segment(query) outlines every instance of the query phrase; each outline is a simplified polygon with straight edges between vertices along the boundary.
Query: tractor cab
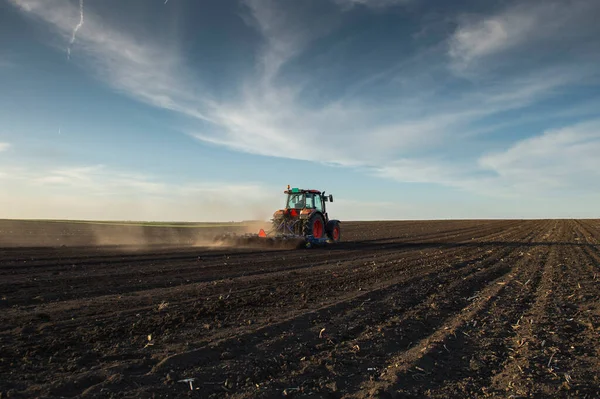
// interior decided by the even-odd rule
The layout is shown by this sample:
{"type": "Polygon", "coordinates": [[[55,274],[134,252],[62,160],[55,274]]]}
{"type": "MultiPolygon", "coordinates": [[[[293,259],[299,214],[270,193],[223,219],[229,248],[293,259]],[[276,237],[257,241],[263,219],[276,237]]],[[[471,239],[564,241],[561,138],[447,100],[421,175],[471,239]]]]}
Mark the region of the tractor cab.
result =
{"type": "Polygon", "coordinates": [[[326,207],[325,202],[333,202],[333,195],[326,196],[325,193],[318,190],[307,190],[295,188],[288,188],[289,189],[283,192],[288,195],[285,207],[286,209],[307,210],[316,210],[322,213],[326,214],[326,207]]]}

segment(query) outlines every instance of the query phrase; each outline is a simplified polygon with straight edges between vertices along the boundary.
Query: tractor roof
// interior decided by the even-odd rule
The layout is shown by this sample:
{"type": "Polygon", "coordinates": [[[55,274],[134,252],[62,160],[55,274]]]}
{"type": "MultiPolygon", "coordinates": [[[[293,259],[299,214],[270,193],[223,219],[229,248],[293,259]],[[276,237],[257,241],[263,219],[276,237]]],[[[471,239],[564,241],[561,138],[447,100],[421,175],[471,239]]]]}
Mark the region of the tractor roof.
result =
{"type": "Polygon", "coordinates": [[[288,188],[288,190],[284,191],[285,194],[300,193],[310,193],[321,194],[321,191],[312,189],[306,189],[292,188],[288,188]]]}

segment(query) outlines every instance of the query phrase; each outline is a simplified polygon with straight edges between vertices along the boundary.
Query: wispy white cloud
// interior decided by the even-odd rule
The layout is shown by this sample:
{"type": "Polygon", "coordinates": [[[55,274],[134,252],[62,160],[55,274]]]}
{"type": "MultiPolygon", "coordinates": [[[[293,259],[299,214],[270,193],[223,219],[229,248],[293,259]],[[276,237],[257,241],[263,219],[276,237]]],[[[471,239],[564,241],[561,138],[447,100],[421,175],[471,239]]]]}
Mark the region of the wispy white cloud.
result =
{"type": "MultiPolygon", "coordinates": [[[[93,73],[121,92],[151,105],[179,112],[200,119],[208,119],[200,110],[209,107],[210,101],[206,93],[200,98],[194,91],[201,88],[184,65],[182,58],[175,50],[176,46],[160,45],[152,41],[134,36],[129,32],[121,32],[113,28],[110,23],[93,12],[88,4],[88,10],[84,24],[78,32],[77,47],[83,55],[71,60],[78,60],[93,73]]],[[[74,21],[80,21],[80,8],[72,3],[59,0],[8,0],[22,11],[47,23],[55,29],[68,44],[71,40],[74,21]]]]}
{"type": "Polygon", "coordinates": [[[392,6],[409,4],[414,2],[418,0],[332,0],[336,3],[346,9],[350,9],[358,6],[362,6],[376,8],[384,8],[392,6]]]}
{"type": "Polygon", "coordinates": [[[491,15],[470,15],[462,17],[456,30],[448,41],[449,46],[448,53],[452,60],[455,68],[459,71],[477,66],[482,62],[490,60],[486,67],[494,63],[507,63],[498,57],[511,51],[528,49],[538,50],[534,48],[545,43],[556,46],[566,43],[574,43],[586,39],[598,42],[598,30],[594,16],[600,12],[600,3],[594,0],[578,0],[571,2],[549,0],[545,1],[515,2],[501,11],[491,15]]]}
{"type": "Polygon", "coordinates": [[[535,15],[517,15],[504,15],[496,17],[487,18],[466,24],[458,29],[451,38],[450,44],[449,55],[461,66],[465,66],[477,59],[483,57],[496,53],[515,45],[526,39],[526,34],[535,29],[535,15]]]}
{"type": "MultiPolygon", "coordinates": [[[[303,2],[280,0],[241,0],[250,9],[250,17],[245,19],[262,34],[265,40],[265,45],[261,59],[262,71],[265,77],[273,77],[286,62],[298,55],[313,41],[334,30],[339,26],[341,19],[339,14],[327,10],[324,14],[322,8],[315,10],[310,9],[310,2],[303,2]]],[[[417,0],[331,0],[344,9],[351,9],[358,5],[374,8],[381,8],[412,3],[417,0]]],[[[314,2],[319,6],[324,5],[314,2]]]]}
{"type": "Polygon", "coordinates": [[[84,2],[83,0],[79,0],[79,5],[80,19],[78,23],[75,27],[72,33],[72,34],[67,51],[68,58],[70,58],[71,52],[71,47],[75,41],[77,31],[83,26],[84,20],[84,2]]]}
{"type": "Polygon", "coordinates": [[[506,150],[483,156],[479,159],[479,164],[483,169],[491,171],[497,176],[497,180],[508,186],[534,187],[540,191],[559,189],[594,191],[586,182],[597,181],[600,177],[600,123],[596,120],[575,125],[556,130],[550,130],[539,136],[529,138],[519,141],[506,150]]]}
{"type": "Polygon", "coordinates": [[[595,120],[554,130],[549,130],[540,135],[520,140],[503,150],[491,152],[478,158],[452,162],[438,158],[401,159],[374,170],[377,176],[389,178],[402,182],[433,183],[457,188],[481,195],[509,197],[542,197],[559,192],[566,196],[582,192],[597,193],[596,187],[588,182],[600,180],[600,120],[595,120]]]}
{"type": "Polygon", "coordinates": [[[307,11],[303,4],[296,2],[269,0],[243,0],[251,12],[245,21],[254,27],[261,33],[265,40],[259,64],[263,82],[268,83],[276,76],[282,66],[291,59],[299,54],[314,40],[332,30],[337,22],[334,15],[321,16],[307,15],[307,11]]]}
{"type": "Polygon", "coordinates": [[[139,192],[143,194],[158,194],[168,189],[162,185],[153,181],[149,177],[126,173],[109,168],[104,165],[89,165],[85,166],[74,166],[47,168],[5,166],[2,168],[11,171],[4,178],[11,181],[52,190],[53,189],[67,191],[71,190],[84,191],[91,195],[108,193],[109,191],[132,192],[139,192]]]}
{"type": "MultiPolygon", "coordinates": [[[[470,88],[463,87],[450,95],[440,89],[449,78],[430,67],[430,60],[414,57],[410,67],[423,73],[427,79],[410,84],[414,77],[395,66],[360,81],[351,95],[316,106],[303,101],[302,94],[311,77],[299,82],[286,79],[285,68],[320,38],[334,30],[339,19],[335,13],[320,17],[302,14],[304,2],[282,2],[271,0],[245,0],[249,13],[246,21],[262,35],[263,45],[258,56],[257,72],[245,81],[238,96],[231,100],[215,100],[203,89],[199,80],[186,66],[186,61],[176,48],[148,40],[140,40],[130,32],[119,31],[88,6],[84,25],[77,32],[78,59],[100,77],[119,90],[149,104],[178,112],[210,123],[201,127],[188,129],[187,133],[200,140],[240,151],[263,155],[373,168],[382,176],[402,181],[422,181],[488,192],[498,187],[511,191],[518,184],[527,184],[531,179],[518,179],[528,174],[514,172],[501,155],[492,156],[470,165],[424,157],[411,158],[411,153],[455,143],[474,130],[470,124],[505,111],[524,107],[550,97],[556,90],[594,72],[594,62],[563,63],[515,72],[498,80],[481,82],[470,88]],[[399,85],[396,96],[370,104],[360,96],[361,89],[384,82],[399,84],[394,74],[408,81],[406,86],[399,85]]],[[[493,60],[514,50],[528,48],[544,41],[590,39],[596,23],[591,16],[597,2],[580,0],[569,6],[556,2],[533,2],[509,7],[497,13],[465,18],[448,41],[450,61],[456,69],[469,68],[484,61],[493,60]]],[[[8,0],[29,15],[36,16],[52,26],[68,42],[76,22],[80,19],[79,9],[72,4],[58,0],[8,0]]],[[[57,171],[38,180],[44,184],[88,184],[90,176],[103,170],[57,171]]],[[[158,193],[166,188],[160,183],[122,177],[123,184],[158,193]]],[[[402,1],[338,0],[338,4],[380,6],[406,3],[402,1]]],[[[553,187],[553,178],[544,183],[544,187],[553,187]]],[[[510,63],[511,57],[501,61],[510,63]]]]}
{"type": "Polygon", "coordinates": [[[0,142],[0,152],[8,150],[11,146],[9,143],[4,142],[0,142]]]}
{"type": "Polygon", "coordinates": [[[34,181],[44,184],[64,184],[71,185],[75,184],[80,185],[87,182],[92,182],[94,173],[102,168],[102,166],[95,166],[91,167],[83,167],[51,170],[44,176],[34,179],[34,181]]]}
{"type": "MultiPolygon", "coordinates": [[[[312,108],[301,100],[302,84],[280,80],[275,83],[267,79],[258,79],[262,84],[248,83],[238,101],[221,104],[210,117],[221,128],[213,131],[190,131],[191,135],[201,140],[238,150],[257,154],[355,166],[381,165],[411,151],[439,145],[454,137],[466,137],[468,124],[497,113],[530,105],[590,72],[587,65],[576,68],[561,68],[547,67],[515,76],[449,97],[439,95],[436,82],[423,85],[400,91],[396,97],[369,105],[361,100],[357,89],[352,96],[329,102],[319,108],[312,108]],[[286,151],[290,142],[294,142],[295,151],[286,151]]],[[[265,39],[262,59],[280,60],[271,62],[263,76],[272,77],[283,63],[302,51],[308,42],[314,39],[314,34],[291,28],[286,22],[291,13],[268,2],[253,1],[252,12],[265,39]],[[282,55],[278,59],[273,54],[282,55]]],[[[359,83],[363,87],[383,78],[389,78],[392,73],[401,74],[401,67],[393,69],[359,83]]],[[[423,69],[423,64],[410,67],[423,69]]]]}
{"type": "MultiPolygon", "coordinates": [[[[88,10],[85,24],[78,32],[79,47],[90,58],[94,71],[115,87],[130,95],[154,105],[212,122],[211,126],[188,132],[201,140],[238,150],[257,154],[352,165],[378,164],[392,160],[398,154],[440,142],[474,120],[510,108],[526,105],[566,82],[571,75],[555,73],[550,80],[548,70],[538,70],[536,75],[515,78],[494,87],[480,88],[458,98],[437,98],[434,88],[430,95],[406,106],[406,101],[413,99],[415,93],[427,91],[429,87],[418,87],[383,104],[364,105],[358,96],[331,102],[319,108],[312,108],[301,101],[302,84],[281,80],[273,81],[283,66],[305,50],[310,43],[333,29],[329,19],[303,18],[285,6],[292,4],[263,0],[245,0],[251,13],[248,21],[264,36],[264,43],[260,58],[258,79],[248,79],[238,99],[225,102],[216,102],[206,93],[197,96],[195,88],[201,86],[193,76],[185,73],[184,59],[173,50],[150,42],[144,42],[110,27],[109,23],[88,10]],[[294,142],[295,151],[286,151],[289,142],[294,142]]],[[[36,15],[52,25],[68,39],[79,12],[74,5],[56,0],[9,0],[28,12],[36,15]]]]}

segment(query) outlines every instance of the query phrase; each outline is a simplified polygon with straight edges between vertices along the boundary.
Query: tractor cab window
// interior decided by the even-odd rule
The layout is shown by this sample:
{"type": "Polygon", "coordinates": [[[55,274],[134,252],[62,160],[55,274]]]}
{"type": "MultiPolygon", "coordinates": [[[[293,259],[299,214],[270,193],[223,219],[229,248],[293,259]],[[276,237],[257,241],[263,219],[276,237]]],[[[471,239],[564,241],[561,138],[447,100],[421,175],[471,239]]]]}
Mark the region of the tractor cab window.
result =
{"type": "Polygon", "coordinates": [[[305,206],[305,195],[301,193],[296,193],[298,194],[290,194],[288,198],[287,208],[303,209],[305,206]]]}
{"type": "Polygon", "coordinates": [[[311,209],[315,208],[314,207],[313,194],[309,194],[311,193],[307,194],[306,195],[306,208],[311,209]]]}
{"type": "Polygon", "coordinates": [[[323,206],[321,197],[319,195],[315,195],[314,197],[315,207],[318,211],[323,212],[323,206]]]}
{"type": "Polygon", "coordinates": [[[306,208],[311,209],[316,209],[322,212],[323,208],[321,197],[317,194],[311,193],[293,193],[288,195],[287,208],[290,209],[302,209],[306,208]]]}

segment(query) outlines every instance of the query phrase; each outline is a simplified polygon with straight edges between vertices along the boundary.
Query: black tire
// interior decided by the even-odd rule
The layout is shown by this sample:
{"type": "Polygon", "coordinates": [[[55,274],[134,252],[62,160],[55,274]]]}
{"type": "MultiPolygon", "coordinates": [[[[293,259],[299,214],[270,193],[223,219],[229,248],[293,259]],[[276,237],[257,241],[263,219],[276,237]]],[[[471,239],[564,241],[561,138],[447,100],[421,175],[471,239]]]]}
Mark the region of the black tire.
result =
{"type": "Polygon", "coordinates": [[[303,233],[304,237],[312,235],[314,238],[319,239],[324,237],[326,233],[324,220],[321,214],[315,212],[304,224],[303,229],[303,233]],[[314,236],[313,227],[317,221],[320,221],[321,227],[322,225],[321,232],[321,236],[314,236]]]}
{"type": "Polygon", "coordinates": [[[341,229],[340,225],[338,221],[332,221],[330,220],[327,224],[326,228],[326,232],[329,239],[335,242],[339,242],[341,239],[341,229]],[[335,234],[336,229],[337,230],[337,234],[335,234]]]}

